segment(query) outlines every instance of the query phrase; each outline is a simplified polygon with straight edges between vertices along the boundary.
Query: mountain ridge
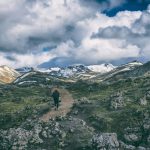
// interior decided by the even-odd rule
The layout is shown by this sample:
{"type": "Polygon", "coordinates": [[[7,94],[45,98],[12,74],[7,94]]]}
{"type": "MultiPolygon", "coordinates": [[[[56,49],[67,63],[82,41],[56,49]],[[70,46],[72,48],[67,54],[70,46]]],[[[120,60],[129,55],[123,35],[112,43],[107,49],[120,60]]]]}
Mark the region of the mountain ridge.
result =
{"type": "Polygon", "coordinates": [[[20,76],[20,73],[16,71],[16,70],[9,67],[5,65],[1,66],[0,67],[0,82],[3,83],[9,83],[13,82],[16,78],[20,76]]]}

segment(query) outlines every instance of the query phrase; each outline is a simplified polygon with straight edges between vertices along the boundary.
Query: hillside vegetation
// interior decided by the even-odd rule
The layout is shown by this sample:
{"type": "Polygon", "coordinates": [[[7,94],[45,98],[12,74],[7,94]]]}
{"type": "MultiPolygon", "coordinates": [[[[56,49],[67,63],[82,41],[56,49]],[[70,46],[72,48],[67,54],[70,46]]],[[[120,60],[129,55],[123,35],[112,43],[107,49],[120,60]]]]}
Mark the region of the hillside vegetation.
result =
{"type": "Polygon", "coordinates": [[[132,71],[121,72],[101,82],[95,78],[94,80],[79,80],[76,82],[70,82],[70,78],[56,78],[44,73],[32,73],[14,83],[0,86],[0,144],[1,150],[13,149],[11,150],[21,149],[34,150],[41,149],[50,150],[48,149],[56,150],[60,149],[67,150],[73,149],[76,150],[123,150],[149,150],[150,146],[150,77],[149,73],[150,69],[149,63],[133,69],[132,71]],[[68,90],[72,95],[75,102],[71,110],[67,116],[60,116],[53,119],[50,118],[48,122],[43,122],[39,120],[39,117],[51,110],[53,106],[53,101],[50,96],[50,89],[56,85],[57,85],[68,90]]]}

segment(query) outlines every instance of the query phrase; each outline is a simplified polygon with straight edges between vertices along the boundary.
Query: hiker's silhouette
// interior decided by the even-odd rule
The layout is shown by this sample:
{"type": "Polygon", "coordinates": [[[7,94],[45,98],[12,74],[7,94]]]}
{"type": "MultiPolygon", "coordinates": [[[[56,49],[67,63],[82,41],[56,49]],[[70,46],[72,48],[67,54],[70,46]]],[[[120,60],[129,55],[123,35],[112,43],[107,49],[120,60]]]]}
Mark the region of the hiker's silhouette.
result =
{"type": "Polygon", "coordinates": [[[59,104],[59,100],[60,94],[57,89],[53,91],[55,92],[52,93],[53,101],[54,99],[55,111],[57,109],[58,111],[59,104]]]}

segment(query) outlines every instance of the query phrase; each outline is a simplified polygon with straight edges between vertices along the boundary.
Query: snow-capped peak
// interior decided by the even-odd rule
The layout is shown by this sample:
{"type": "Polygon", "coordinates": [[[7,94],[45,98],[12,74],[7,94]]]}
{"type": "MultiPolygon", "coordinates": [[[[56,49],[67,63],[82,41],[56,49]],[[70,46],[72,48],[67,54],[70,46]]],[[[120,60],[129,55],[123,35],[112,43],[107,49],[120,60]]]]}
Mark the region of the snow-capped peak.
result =
{"type": "Polygon", "coordinates": [[[87,67],[87,66],[80,64],[73,64],[75,65],[71,65],[67,67],[63,68],[62,67],[59,71],[59,75],[64,77],[68,77],[72,76],[76,74],[85,73],[90,71],[87,67]]]}
{"type": "Polygon", "coordinates": [[[114,66],[111,64],[102,64],[98,65],[93,65],[87,66],[88,68],[89,69],[94,72],[105,73],[110,71],[116,68],[116,66],[114,66]]]}
{"type": "Polygon", "coordinates": [[[82,64],[74,64],[72,65],[67,66],[69,67],[64,67],[60,68],[58,67],[50,68],[46,70],[47,69],[39,69],[40,72],[43,72],[48,73],[54,76],[65,77],[71,77],[75,75],[86,74],[94,72],[99,73],[105,73],[110,71],[114,69],[115,68],[117,68],[111,64],[107,64],[95,65],[86,66],[82,64]]]}

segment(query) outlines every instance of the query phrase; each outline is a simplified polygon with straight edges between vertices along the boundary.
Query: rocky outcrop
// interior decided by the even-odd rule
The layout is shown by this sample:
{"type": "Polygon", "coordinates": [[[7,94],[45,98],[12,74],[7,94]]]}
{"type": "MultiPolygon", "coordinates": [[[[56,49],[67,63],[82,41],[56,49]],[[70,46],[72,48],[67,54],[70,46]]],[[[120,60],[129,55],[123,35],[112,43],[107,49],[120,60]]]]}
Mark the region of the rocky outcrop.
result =
{"type": "Polygon", "coordinates": [[[140,99],[140,105],[144,105],[143,106],[147,105],[148,102],[147,101],[146,97],[144,97],[140,99]]]}
{"type": "Polygon", "coordinates": [[[47,122],[40,121],[36,120],[32,120],[28,119],[24,124],[17,128],[11,128],[8,130],[0,130],[0,148],[5,150],[9,149],[14,150],[25,150],[46,149],[65,149],[67,146],[67,149],[71,149],[73,144],[76,148],[76,149],[86,147],[91,138],[93,134],[93,128],[88,127],[84,120],[69,116],[67,117],[60,117],[55,119],[51,119],[47,122]],[[78,143],[75,146],[74,143],[74,142],[78,143]]]}
{"type": "Polygon", "coordinates": [[[123,107],[127,105],[125,104],[122,92],[119,92],[115,94],[110,97],[110,107],[111,109],[115,109],[115,110],[123,108],[123,107]]]}
{"type": "Polygon", "coordinates": [[[146,98],[150,100],[150,91],[147,91],[146,96],[146,98]]]}
{"type": "Polygon", "coordinates": [[[84,97],[83,97],[79,99],[78,102],[80,104],[91,104],[92,103],[88,98],[84,97]]]}
{"type": "Polygon", "coordinates": [[[128,145],[121,141],[120,142],[120,148],[124,150],[136,150],[136,147],[132,145],[128,145]]]}
{"type": "Polygon", "coordinates": [[[103,134],[98,134],[94,135],[91,141],[91,143],[93,150],[119,150],[119,143],[117,138],[117,134],[115,133],[101,133],[103,134]]]}
{"type": "Polygon", "coordinates": [[[0,140],[1,138],[3,142],[0,143],[0,147],[3,149],[9,149],[15,150],[19,149],[20,150],[29,149],[28,145],[37,145],[42,144],[44,143],[43,139],[50,138],[50,137],[59,135],[61,132],[61,130],[59,128],[59,124],[56,122],[49,122],[46,126],[41,122],[34,122],[31,121],[27,123],[21,128],[20,127],[16,129],[15,128],[11,128],[7,131],[1,130],[0,135],[0,140]],[[23,129],[28,127],[26,126],[30,126],[32,128],[30,129],[23,129]],[[33,125],[33,129],[32,127],[33,125]]]}
{"type": "Polygon", "coordinates": [[[124,137],[127,142],[137,142],[141,140],[141,135],[138,133],[128,133],[130,134],[125,134],[124,137]]]}
{"type": "Polygon", "coordinates": [[[13,150],[18,150],[16,149],[22,150],[27,149],[27,145],[30,143],[31,144],[39,144],[43,143],[43,141],[39,136],[39,135],[42,130],[42,126],[39,124],[37,124],[32,130],[28,130],[18,127],[20,128],[14,129],[16,128],[11,128],[7,131],[5,131],[1,130],[0,135],[1,139],[3,139],[3,141],[0,146],[3,148],[1,149],[7,149],[9,147],[13,150]],[[6,144],[7,142],[7,146],[6,144]]]}

